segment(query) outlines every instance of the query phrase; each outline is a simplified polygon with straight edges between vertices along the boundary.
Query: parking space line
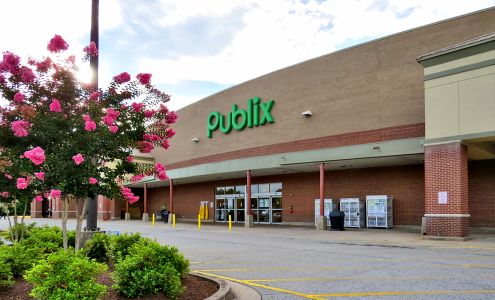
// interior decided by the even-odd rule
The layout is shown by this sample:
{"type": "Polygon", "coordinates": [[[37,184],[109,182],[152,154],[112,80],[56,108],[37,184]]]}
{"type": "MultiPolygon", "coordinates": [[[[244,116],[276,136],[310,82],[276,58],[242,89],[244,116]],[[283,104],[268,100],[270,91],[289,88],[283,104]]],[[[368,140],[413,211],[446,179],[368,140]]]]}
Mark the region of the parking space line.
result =
{"type": "Polygon", "coordinates": [[[323,300],[325,299],[317,295],[310,295],[291,290],[284,289],[256,283],[247,280],[243,280],[224,276],[221,275],[204,272],[198,271],[193,271],[193,273],[196,273],[204,275],[222,279],[240,283],[243,284],[255,287],[257,287],[274,291],[283,293],[297,296],[309,299],[319,300],[323,300]]]}
{"type": "Polygon", "coordinates": [[[441,291],[398,291],[376,292],[361,292],[339,293],[317,294],[310,294],[306,296],[313,297],[323,297],[327,298],[334,297],[355,297],[378,296],[390,296],[413,295],[459,295],[482,294],[495,294],[495,290],[461,290],[457,291],[449,290],[445,290],[441,291]]]}

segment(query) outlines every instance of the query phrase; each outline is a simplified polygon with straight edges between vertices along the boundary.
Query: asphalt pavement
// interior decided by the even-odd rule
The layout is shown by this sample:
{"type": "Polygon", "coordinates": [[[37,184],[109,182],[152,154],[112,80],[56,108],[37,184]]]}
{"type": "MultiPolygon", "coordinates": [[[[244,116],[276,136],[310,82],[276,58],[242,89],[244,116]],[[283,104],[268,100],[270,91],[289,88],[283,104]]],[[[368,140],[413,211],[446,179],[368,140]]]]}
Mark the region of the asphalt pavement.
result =
{"type": "MultiPolygon", "coordinates": [[[[227,224],[202,224],[200,231],[193,223],[178,223],[175,228],[168,224],[137,221],[99,221],[98,225],[104,230],[123,232],[139,232],[144,236],[155,239],[161,243],[176,246],[190,259],[193,272],[233,281],[252,287],[262,294],[264,299],[495,299],[495,234],[475,234],[471,240],[464,242],[423,240],[421,234],[395,230],[373,229],[357,229],[340,232],[332,231],[317,231],[310,227],[268,226],[259,226],[249,229],[236,225],[229,232],[227,224]]],[[[51,219],[35,219],[26,221],[60,226],[61,220],[51,219]]],[[[3,218],[0,222],[0,229],[6,229],[8,224],[3,218]]],[[[68,228],[75,228],[75,220],[69,220],[68,228]]]]}

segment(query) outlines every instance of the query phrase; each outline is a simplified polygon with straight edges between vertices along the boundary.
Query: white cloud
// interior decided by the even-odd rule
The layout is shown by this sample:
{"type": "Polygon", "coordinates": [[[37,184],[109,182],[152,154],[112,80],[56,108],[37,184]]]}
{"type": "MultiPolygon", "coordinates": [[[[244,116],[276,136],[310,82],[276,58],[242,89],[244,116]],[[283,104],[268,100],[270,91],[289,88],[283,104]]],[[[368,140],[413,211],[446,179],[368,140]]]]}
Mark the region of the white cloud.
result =
{"type": "Polygon", "coordinates": [[[495,1],[479,0],[457,2],[453,1],[389,1],[357,0],[335,1],[309,1],[306,5],[300,1],[273,0],[269,1],[198,1],[191,0],[174,2],[162,0],[162,4],[173,7],[174,17],[161,20],[161,24],[166,26],[194,16],[207,14],[213,17],[241,5],[249,9],[244,18],[245,26],[235,37],[231,44],[217,54],[208,56],[180,56],[176,59],[152,59],[144,57],[140,59],[139,69],[151,70],[154,74],[154,82],[173,83],[184,80],[210,81],[225,84],[236,84],[293,64],[334,51],[340,45],[345,44],[349,41],[376,38],[494,5],[495,1]]]}

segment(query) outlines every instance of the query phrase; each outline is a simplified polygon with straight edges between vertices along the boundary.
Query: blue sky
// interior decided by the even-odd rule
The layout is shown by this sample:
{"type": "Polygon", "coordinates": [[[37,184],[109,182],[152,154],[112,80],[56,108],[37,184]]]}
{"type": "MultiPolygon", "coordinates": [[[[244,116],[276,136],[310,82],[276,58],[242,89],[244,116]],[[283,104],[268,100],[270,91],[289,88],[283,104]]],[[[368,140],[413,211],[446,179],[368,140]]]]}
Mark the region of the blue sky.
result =
{"type": "MultiPolygon", "coordinates": [[[[133,74],[140,72],[153,72],[152,82],[173,96],[169,106],[173,109],[178,109],[224,89],[281,68],[376,38],[495,5],[495,0],[450,1],[446,0],[221,0],[143,0],[139,1],[123,0],[100,0],[100,85],[107,84],[113,75],[126,71],[133,74]]],[[[60,34],[69,42],[71,51],[77,54],[89,41],[91,1],[45,0],[0,1],[2,37],[0,41],[0,51],[13,51],[25,57],[29,56],[38,57],[46,54],[46,43],[55,34],[60,34]]]]}

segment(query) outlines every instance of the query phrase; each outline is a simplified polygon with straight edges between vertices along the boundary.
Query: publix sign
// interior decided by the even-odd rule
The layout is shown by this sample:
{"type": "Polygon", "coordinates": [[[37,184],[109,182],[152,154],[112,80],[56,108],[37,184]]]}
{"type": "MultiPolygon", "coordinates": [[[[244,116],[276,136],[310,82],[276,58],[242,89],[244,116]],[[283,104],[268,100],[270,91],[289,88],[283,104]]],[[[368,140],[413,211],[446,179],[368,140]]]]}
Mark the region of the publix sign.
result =
{"type": "Polygon", "coordinates": [[[274,123],[274,119],[271,114],[271,110],[275,103],[274,99],[264,103],[259,97],[255,97],[247,101],[247,110],[239,108],[237,104],[233,104],[231,107],[231,111],[227,116],[223,115],[216,111],[210,113],[207,120],[207,134],[208,138],[212,138],[213,132],[218,129],[225,134],[227,134],[233,129],[241,132],[246,126],[250,128],[257,126],[265,125],[267,123],[274,123]]]}

